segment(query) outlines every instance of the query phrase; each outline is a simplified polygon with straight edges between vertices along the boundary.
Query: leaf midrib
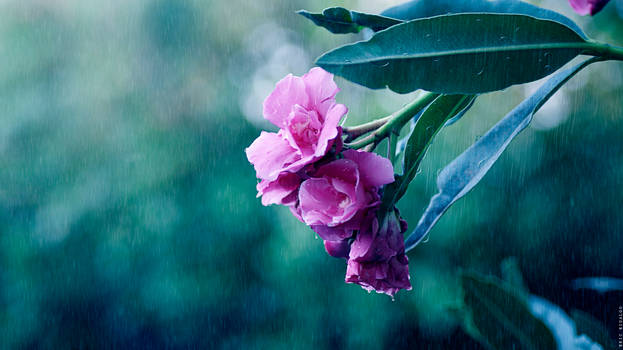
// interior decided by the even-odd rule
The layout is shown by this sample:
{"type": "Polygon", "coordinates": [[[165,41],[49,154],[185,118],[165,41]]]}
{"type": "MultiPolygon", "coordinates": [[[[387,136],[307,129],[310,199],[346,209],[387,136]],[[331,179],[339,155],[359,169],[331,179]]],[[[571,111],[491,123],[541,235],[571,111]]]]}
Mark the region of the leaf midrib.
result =
{"type": "MultiPolygon", "coordinates": [[[[367,64],[382,61],[396,60],[394,61],[407,60],[441,57],[477,54],[488,53],[498,53],[537,50],[549,50],[576,49],[580,51],[592,49],[594,45],[586,42],[576,42],[574,43],[558,43],[538,44],[522,45],[477,47],[466,49],[439,51],[434,51],[416,54],[402,55],[388,55],[376,57],[372,59],[359,60],[355,59],[349,59],[349,62],[345,61],[331,61],[323,60],[323,57],[317,60],[317,64],[350,66],[352,65],[367,64]]],[[[325,55],[331,55],[331,51],[325,55]]]]}
{"type": "MultiPolygon", "coordinates": [[[[337,20],[324,14],[325,13],[312,13],[304,10],[300,10],[298,13],[307,18],[311,20],[317,20],[326,23],[334,23],[339,25],[348,26],[362,26],[352,21],[348,22],[341,20],[337,20]]],[[[352,11],[351,13],[351,18],[352,16],[352,11]]]]}

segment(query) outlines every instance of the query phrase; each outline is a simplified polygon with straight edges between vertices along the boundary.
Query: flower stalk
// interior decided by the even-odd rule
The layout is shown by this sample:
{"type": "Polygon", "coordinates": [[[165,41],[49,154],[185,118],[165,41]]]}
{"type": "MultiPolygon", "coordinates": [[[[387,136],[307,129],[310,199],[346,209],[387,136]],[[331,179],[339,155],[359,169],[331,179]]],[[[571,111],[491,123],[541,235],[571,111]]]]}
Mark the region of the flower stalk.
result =
{"type": "Polygon", "coordinates": [[[344,144],[351,149],[360,149],[370,145],[376,146],[379,142],[393,133],[398,134],[404,125],[440,95],[436,93],[426,92],[416,99],[388,117],[378,120],[382,120],[386,119],[386,121],[372,133],[358,141],[344,144]]]}
{"type": "Polygon", "coordinates": [[[623,61],[623,47],[612,46],[612,45],[592,41],[588,43],[588,50],[585,54],[601,57],[607,60],[614,60],[623,61]]]}
{"type": "Polygon", "coordinates": [[[363,135],[367,133],[375,130],[382,126],[390,119],[391,119],[391,115],[386,117],[375,120],[370,122],[355,126],[351,127],[344,127],[343,132],[347,135],[346,142],[350,142],[363,135]]]}

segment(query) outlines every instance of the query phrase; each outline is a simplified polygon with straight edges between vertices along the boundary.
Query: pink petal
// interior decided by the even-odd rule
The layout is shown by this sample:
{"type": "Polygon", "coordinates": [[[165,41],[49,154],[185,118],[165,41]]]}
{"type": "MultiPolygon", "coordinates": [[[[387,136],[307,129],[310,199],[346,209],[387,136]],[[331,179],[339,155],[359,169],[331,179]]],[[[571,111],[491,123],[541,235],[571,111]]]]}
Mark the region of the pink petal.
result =
{"type": "Polygon", "coordinates": [[[299,105],[295,105],[286,120],[286,126],[283,130],[284,135],[290,144],[292,148],[298,150],[300,154],[305,155],[315,154],[314,150],[318,142],[318,136],[313,132],[317,130],[322,130],[323,125],[319,119],[317,112],[313,111],[309,111],[299,105]]]}
{"type": "Polygon", "coordinates": [[[569,2],[572,7],[578,14],[583,15],[594,15],[603,9],[603,8],[610,0],[569,0],[569,2]]]}
{"type": "Polygon", "coordinates": [[[350,245],[349,247],[348,241],[342,240],[344,241],[325,241],[324,243],[326,252],[333,257],[340,258],[347,258],[348,256],[350,245]]]}
{"type": "Polygon", "coordinates": [[[337,211],[334,205],[337,202],[336,197],[337,193],[331,186],[326,178],[311,178],[302,183],[299,190],[299,199],[302,218],[307,225],[326,225],[332,222],[333,217],[326,212],[337,211]]]}
{"type": "Polygon", "coordinates": [[[569,0],[569,2],[572,7],[575,11],[576,12],[581,15],[586,15],[590,14],[590,6],[587,0],[569,0]]]}
{"type": "Polygon", "coordinates": [[[332,144],[332,142],[338,135],[338,126],[341,119],[347,112],[348,110],[345,105],[339,104],[334,104],[328,111],[325,117],[324,125],[323,126],[317,143],[315,155],[321,157],[325,155],[332,144]]]}
{"type": "Polygon", "coordinates": [[[294,149],[292,149],[287,141],[279,135],[275,133],[261,132],[260,136],[245,150],[249,162],[253,164],[258,178],[271,181],[275,180],[285,167],[299,158],[294,149]]]}
{"type": "Polygon", "coordinates": [[[289,208],[293,216],[297,218],[301,223],[305,223],[302,218],[300,212],[300,208],[294,205],[290,205],[289,208]]]}
{"type": "Polygon", "coordinates": [[[307,225],[325,225],[333,227],[345,223],[354,217],[357,213],[366,203],[361,203],[351,200],[343,193],[335,188],[327,178],[312,178],[303,182],[299,190],[299,205],[303,219],[307,225]]]}
{"type": "Polygon", "coordinates": [[[359,170],[357,165],[354,161],[347,159],[338,159],[320,167],[314,176],[332,178],[332,183],[338,191],[348,194],[350,196],[354,193],[354,189],[359,180],[359,170]]]}
{"type": "Polygon", "coordinates": [[[350,258],[354,261],[358,261],[362,258],[367,256],[372,248],[375,241],[376,236],[376,232],[360,232],[355,240],[351,245],[350,258]]]}
{"type": "Polygon", "coordinates": [[[323,225],[311,225],[312,230],[318,234],[323,240],[328,241],[341,241],[347,239],[353,235],[353,230],[347,228],[340,225],[335,227],[331,227],[323,225]]]}
{"type": "Polygon", "coordinates": [[[299,188],[300,180],[298,175],[291,173],[281,173],[276,181],[270,181],[264,180],[257,184],[258,196],[262,196],[262,204],[266,206],[273,204],[286,204],[283,200],[299,188]]]}
{"type": "Polygon", "coordinates": [[[325,115],[328,108],[335,103],[334,98],[336,94],[340,91],[333,79],[333,74],[327,72],[321,68],[315,67],[308,72],[302,78],[305,83],[306,90],[309,97],[309,103],[308,108],[317,110],[321,115],[325,115]]]}
{"type": "Polygon", "coordinates": [[[390,160],[371,152],[352,150],[345,150],[343,153],[345,159],[349,159],[357,163],[359,168],[361,178],[366,186],[377,187],[394,182],[394,171],[390,160]]]}
{"type": "Polygon", "coordinates": [[[284,171],[292,172],[296,172],[305,167],[311,164],[315,161],[319,159],[319,158],[312,155],[305,156],[301,157],[297,151],[297,155],[295,158],[296,160],[290,164],[286,166],[283,170],[284,171]]]}
{"type": "Polygon", "coordinates": [[[265,99],[263,107],[263,114],[265,118],[278,127],[284,128],[286,124],[286,119],[296,104],[306,107],[309,103],[309,99],[306,90],[305,84],[302,78],[289,74],[277,83],[274,91],[265,99]]]}

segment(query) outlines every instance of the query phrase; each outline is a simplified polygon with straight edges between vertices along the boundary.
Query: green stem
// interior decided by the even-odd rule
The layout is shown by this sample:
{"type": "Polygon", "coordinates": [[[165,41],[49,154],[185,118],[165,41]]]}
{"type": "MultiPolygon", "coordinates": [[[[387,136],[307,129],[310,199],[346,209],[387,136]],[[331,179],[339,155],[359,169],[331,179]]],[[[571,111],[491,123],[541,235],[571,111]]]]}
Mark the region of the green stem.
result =
{"type": "Polygon", "coordinates": [[[358,141],[346,144],[349,148],[356,149],[362,148],[371,144],[375,145],[383,139],[393,133],[398,134],[400,130],[407,122],[439,96],[437,93],[426,92],[418,98],[391,115],[384,124],[375,131],[366,137],[358,141]]]}
{"type": "Polygon", "coordinates": [[[396,148],[399,135],[393,134],[389,136],[388,145],[388,154],[387,158],[392,162],[390,163],[395,164],[396,160],[396,148]]]}
{"type": "Polygon", "coordinates": [[[592,41],[590,41],[587,46],[589,47],[585,53],[589,55],[598,56],[610,60],[616,60],[623,61],[623,48],[621,47],[612,46],[608,44],[601,43],[592,41]]]}
{"type": "Polygon", "coordinates": [[[351,141],[362,135],[375,130],[384,125],[391,117],[390,115],[386,117],[382,118],[363,124],[351,127],[343,127],[343,131],[347,136],[347,142],[351,141]]]}

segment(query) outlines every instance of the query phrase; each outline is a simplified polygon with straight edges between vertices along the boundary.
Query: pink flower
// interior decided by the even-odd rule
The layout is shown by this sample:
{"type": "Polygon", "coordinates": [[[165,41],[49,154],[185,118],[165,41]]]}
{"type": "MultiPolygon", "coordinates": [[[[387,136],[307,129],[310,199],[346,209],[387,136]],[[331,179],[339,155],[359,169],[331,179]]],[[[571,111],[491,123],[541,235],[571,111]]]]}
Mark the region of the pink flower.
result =
{"type": "Polygon", "coordinates": [[[258,197],[262,196],[261,203],[266,206],[273,204],[290,205],[294,205],[296,202],[297,191],[302,180],[298,174],[285,172],[280,174],[276,180],[272,181],[264,180],[257,184],[258,197]]]}
{"type": "MultiPolygon", "coordinates": [[[[311,178],[304,181],[301,185],[299,191],[299,203],[298,207],[301,217],[305,223],[311,226],[326,240],[335,240],[327,237],[333,227],[346,234],[360,226],[358,222],[348,222],[364,209],[377,205],[379,201],[378,188],[394,181],[393,168],[389,160],[373,153],[353,150],[343,151],[344,158],[333,161],[318,168],[311,178]],[[318,232],[328,230],[325,234],[318,232]],[[327,226],[327,228],[317,227],[318,226],[327,226]]],[[[346,238],[341,236],[337,232],[338,238],[346,238]]]]}
{"type": "Polygon", "coordinates": [[[356,238],[350,247],[348,263],[345,282],[358,284],[368,291],[373,290],[379,293],[384,293],[393,297],[400,289],[411,290],[410,278],[408,268],[408,259],[405,253],[403,234],[407,230],[406,223],[400,219],[397,211],[388,212],[380,229],[375,215],[369,217],[369,219],[357,234],[356,238]]]}
{"type": "Polygon", "coordinates": [[[275,89],[264,102],[263,116],[280,129],[278,133],[262,132],[258,138],[246,149],[247,158],[254,166],[258,178],[268,181],[261,187],[266,188],[278,186],[270,183],[276,180],[284,172],[295,173],[307,165],[325,156],[339,135],[338,125],[340,120],[346,113],[347,109],[344,105],[336,103],[335,96],[339,90],[333,79],[333,75],[319,68],[312,68],[309,72],[301,77],[294,76],[290,74],[277,83],[275,89]]]}
{"type": "Polygon", "coordinates": [[[603,8],[610,0],[569,0],[569,2],[572,7],[578,14],[583,15],[588,15],[586,14],[594,15],[603,9],[603,8]]]}
{"type": "Polygon", "coordinates": [[[330,256],[338,258],[348,258],[350,250],[350,242],[347,240],[342,240],[340,241],[324,241],[325,249],[330,256]]]}

